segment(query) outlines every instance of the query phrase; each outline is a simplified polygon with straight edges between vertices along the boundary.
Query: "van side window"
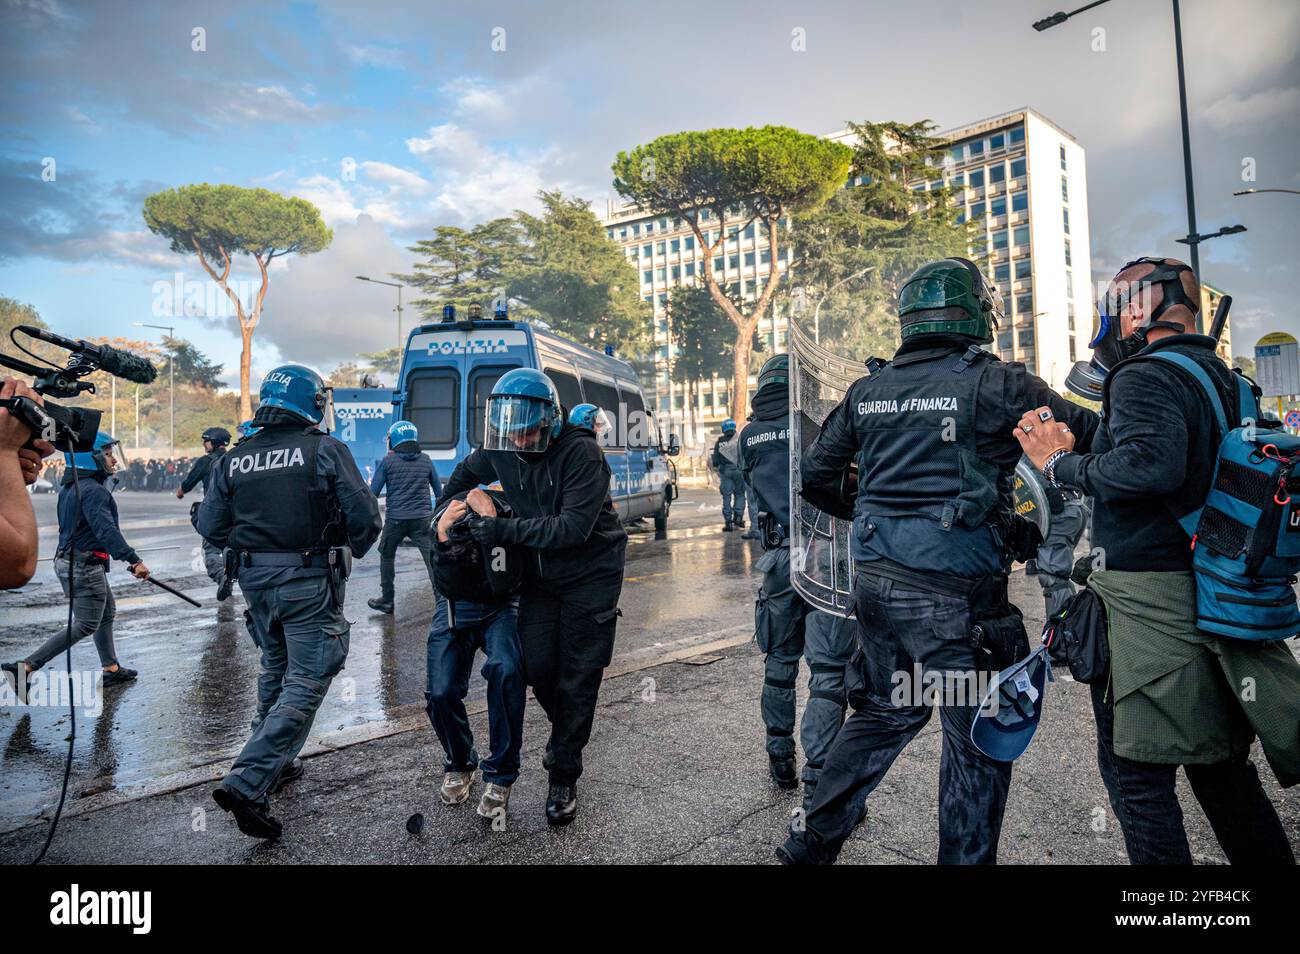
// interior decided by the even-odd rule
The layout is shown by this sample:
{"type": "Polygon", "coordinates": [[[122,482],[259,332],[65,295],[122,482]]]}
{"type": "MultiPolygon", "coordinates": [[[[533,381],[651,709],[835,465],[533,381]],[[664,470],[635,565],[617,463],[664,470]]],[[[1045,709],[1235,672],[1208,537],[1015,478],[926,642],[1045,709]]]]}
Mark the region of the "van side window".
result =
{"type": "Polygon", "coordinates": [[[653,446],[653,425],[646,414],[642,395],[639,390],[623,385],[619,390],[619,396],[625,408],[626,419],[624,423],[629,447],[643,449],[653,446]]]}
{"type": "Polygon", "coordinates": [[[561,402],[568,412],[578,405],[584,402],[577,378],[573,375],[557,369],[548,368],[543,371],[552,381],[555,385],[561,402]]]}
{"type": "Polygon", "coordinates": [[[409,395],[406,405],[408,417],[419,430],[421,447],[427,449],[449,449],[455,447],[458,439],[459,407],[459,373],[454,369],[446,368],[427,371],[413,372],[409,382],[409,395]]]}
{"type": "Polygon", "coordinates": [[[485,430],[486,403],[492,389],[503,374],[517,365],[475,367],[470,376],[468,402],[467,440],[472,447],[477,448],[482,446],[485,430]]]}
{"type": "MultiPolygon", "coordinates": [[[[620,429],[619,424],[619,395],[614,386],[593,379],[583,378],[583,388],[589,402],[596,405],[606,412],[615,432],[614,439],[618,439],[617,433],[620,429]]],[[[622,446],[611,443],[606,447],[622,446]]]]}

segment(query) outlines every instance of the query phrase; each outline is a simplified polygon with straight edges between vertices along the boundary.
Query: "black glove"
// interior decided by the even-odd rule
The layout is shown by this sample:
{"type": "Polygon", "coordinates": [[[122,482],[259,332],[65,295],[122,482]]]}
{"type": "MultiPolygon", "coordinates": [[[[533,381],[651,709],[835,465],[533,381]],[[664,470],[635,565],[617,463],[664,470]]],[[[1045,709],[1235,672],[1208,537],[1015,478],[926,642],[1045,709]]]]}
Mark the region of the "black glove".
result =
{"type": "Polygon", "coordinates": [[[499,519],[479,516],[470,520],[469,529],[472,536],[481,545],[491,547],[504,542],[503,533],[504,528],[499,519]]]}

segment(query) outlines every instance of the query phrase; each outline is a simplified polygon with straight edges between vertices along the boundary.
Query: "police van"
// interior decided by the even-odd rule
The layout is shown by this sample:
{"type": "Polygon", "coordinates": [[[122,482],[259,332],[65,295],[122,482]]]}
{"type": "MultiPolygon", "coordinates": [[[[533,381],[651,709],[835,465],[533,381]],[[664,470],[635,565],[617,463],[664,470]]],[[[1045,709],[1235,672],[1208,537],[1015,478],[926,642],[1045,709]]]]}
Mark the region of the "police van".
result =
{"type": "Polygon", "coordinates": [[[387,432],[394,419],[394,392],[391,388],[373,387],[332,388],[331,400],[333,416],[332,435],[347,445],[367,482],[371,479],[378,463],[387,453],[387,432]]]}
{"type": "Polygon", "coordinates": [[[419,430],[421,447],[433,461],[441,479],[447,480],[457,464],[484,441],[486,401],[501,374],[517,367],[540,369],[553,381],[566,414],[579,404],[590,403],[604,410],[611,425],[600,439],[612,474],[611,497],[622,522],[652,517],[657,535],[665,532],[670,506],[678,494],[675,464],[669,459],[681,450],[675,434],[665,446],[630,362],[587,348],[534,324],[510,320],[503,311],[488,320],[472,305],[468,318],[458,318],[453,306],[446,306],[442,322],[421,325],[409,333],[393,401],[398,417],[413,422],[419,430]]]}

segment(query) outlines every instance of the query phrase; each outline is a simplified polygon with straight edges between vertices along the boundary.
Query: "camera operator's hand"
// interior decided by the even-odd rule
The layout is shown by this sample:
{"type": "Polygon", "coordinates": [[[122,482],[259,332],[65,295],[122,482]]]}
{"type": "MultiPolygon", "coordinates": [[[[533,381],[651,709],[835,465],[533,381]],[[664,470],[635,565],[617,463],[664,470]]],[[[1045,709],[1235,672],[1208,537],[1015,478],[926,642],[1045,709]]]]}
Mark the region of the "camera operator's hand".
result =
{"type": "Polygon", "coordinates": [[[437,524],[437,536],[439,541],[444,543],[448,542],[448,532],[450,527],[469,510],[464,500],[453,500],[442,513],[437,524]]]}
{"type": "Polygon", "coordinates": [[[130,566],[130,571],[135,578],[144,581],[149,579],[150,575],[150,571],[143,561],[130,566]]]}
{"type": "Polygon", "coordinates": [[[184,492],[179,486],[175,493],[176,499],[184,499],[184,492]]]}
{"type": "MultiPolygon", "coordinates": [[[[15,417],[6,409],[0,409],[0,451],[17,451],[30,441],[34,435],[24,422],[15,417]]],[[[43,405],[43,400],[27,384],[10,377],[5,377],[0,385],[0,399],[16,397],[27,397],[43,405]]]]}

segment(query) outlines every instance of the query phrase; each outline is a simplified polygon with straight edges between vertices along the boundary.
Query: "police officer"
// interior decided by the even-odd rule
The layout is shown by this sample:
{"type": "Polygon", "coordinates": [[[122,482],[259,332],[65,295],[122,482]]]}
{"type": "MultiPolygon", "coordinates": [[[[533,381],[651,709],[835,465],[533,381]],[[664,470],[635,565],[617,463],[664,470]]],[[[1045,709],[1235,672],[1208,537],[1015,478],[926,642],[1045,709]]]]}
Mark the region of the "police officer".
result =
{"type": "Polygon", "coordinates": [[[793,735],[795,724],[795,688],[801,654],[810,668],[809,697],[799,728],[805,760],[803,801],[805,811],[810,808],[824,760],[845,716],[844,671],[853,649],[855,631],[852,622],[812,608],[791,585],[789,552],[790,478],[788,355],[780,354],[767,359],[760,371],[752,419],[739,434],[741,472],[758,508],[757,526],[765,553],[755,565],[764,575],[755,608],[756,640],[766,659],[761,704],[771,776],[782,789],[798,786],[793,735]]]}
{"type": "Polygon", "coordinates": [[[737,527],[744,529],[745,525],[744,511],[746,502],[745,484],[740,472],[738,446],[736,442],[737,426],[734,420],[728,419],[722,423],[722,433],[716,441],[710,456],[709,467],[718,474],[724,521],[724,531],[730,532],[737,527]]]}
{"type": "MultiPolygon", "coordinates": [[[[209,491],[212,479],[219,467],[219,462],[231,440],[231,433],[223,427],[208,427],[201,435],[206,456],[197,459],[176,491],[176,499],[183,499],[186,494],[202,484],[205,496],[209,491]]],[[[224,600],[229,593],[229,588],[225,586],[224,562],[221,551],[205,540],[201,543],[206,573],[218,586],[218,600],[224,600]]],[[[198,506],[197,502],[192,508],[192,520],[196,519],[198,506]]]]}
{"type": "Polygon", "coordinates": [[[81,640],[92,634],[104,673],[104,686],[128,682],[137,678],[138,671],[121,666],[116,657],[113,635],[116,603],[106,578],[111,558],[127,563],[133,576],[143,581],[149,578],[149,569],[120,532],[117,506],[106,483],[119,467],[115,450],[120,444],[108,433],[98,432],[91,451],[64,454],[66,467],[57,505],[59,537],[53,566],[65,594],[72,598],[73,625],[51,637],[27,658],[1,667],[12,677],[18,698],[25,699],[30,674],[81,640]]]}
{"type": "Polygon", "coordinates": [[[515,517],[508,519],[477,516],[471,522],[472,535],[487,547],[520,547],[527,574],[520,593],[519,630],[527,680],[550,720],[552,728],[543,763],[549,774],[547,821],[554,826],[570,824],[577,812],[576,783],[582,772],[582,751],[590,736],[602,673],[612,658],[627,539],[610,499],[611,472],[593,431],[567,422],[553,382],[537,369],[516,368],[501,376],[488,399],[484,445],[459,463],[443,489],[448,498],[498,480],[515,517]]]}
{"type": "Polygon", "coordinates": [[[227,551],[227,568],[233,568],[247,604],[246,621],[262,656],[258,684],[258,709],[251,736],[213,797],[221,808],[233,814],[241,832],[256,838],[278,838],[282,825],[269,814],[268,791],[302,770],[295,758],[307,739],[316,711],[347,656],[350,625],[343,615],[344,582],[351,557],[361,558],[380,535],[379,509],[346,446],[318,429],[327,402],[322,378],[308,367],[289,364],[272,369],[261,383],[256,435],[243,439],[225,456],[200,509],[197,526],[207,541],[227,551]]]}
{"type": "Polygon", "coordinates": [[[387,505],[383,533],[379,541],[381,580],[381,595],[366,602],[370,608],[389,614],[394,612],[395,555],[398,547],[405,538],[418,548],[425,563],[436,605],[437,591],[431,554],[430,526],[433,510],[433,499],[442,495],[441,482],[430,458],[420,450],[418,428],[411,421],[399,420],[389,428],[387,437],[390,449],[376,467],[370,483],[371,492],[377,497],[387,489],[387,505]]]}
{"type": "MultiPolygon", "coordinates": [[[[1000,297],[971,261],[952,257],[922,266],[903,285],[898,296],[902,343],[891,363],[868,362],[872,373],[856,382],[827,418],[819,436],[802,460],[802,496],[836,516],[851,516],[859,647],[848,674],[851,715],[828,754],[810,812],[777,853],[786,863],[831,863],[863,814],[865,800],[903,748],[929,720],[933,703],[940,702],[943,739],[939,800],[940,863],[994,862],[1012,765],[991,759],[972,744],[969,733],[979,705],[977,674],[1000,669],[1029,651],[1022,622],[1006,597],[1012,535],[1011,477],[1022,450],[1010,432],[1027,410],[1047,405],[1087,446],[1098,423],[1094,413],[1059,397],[1020,363],[1003,363],[979,346],[992,340],[1002,314],[1000,297]],[[847,512],[844,488],[856,463],[856,498],[847,512]],[[938,701],[925,690],[927,684],[945,688],[938,701]],[[971,633],[988,635],[979,645],[972,645],[971,633]]],[[[1032,555],[1032,545],[1015,545],[1019,560],[1032,555]]]]}

